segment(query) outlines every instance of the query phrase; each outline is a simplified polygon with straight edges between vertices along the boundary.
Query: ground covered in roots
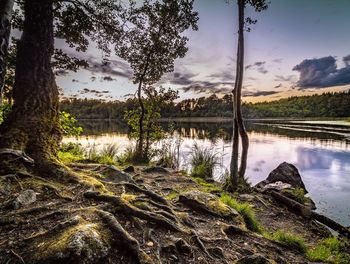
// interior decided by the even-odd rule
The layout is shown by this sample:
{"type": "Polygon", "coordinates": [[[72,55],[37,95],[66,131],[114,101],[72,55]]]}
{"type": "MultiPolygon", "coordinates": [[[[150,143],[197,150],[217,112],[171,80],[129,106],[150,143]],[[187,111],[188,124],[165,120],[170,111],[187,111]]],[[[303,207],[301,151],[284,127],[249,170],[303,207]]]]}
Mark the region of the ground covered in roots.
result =
{"type": "MultiPolygon", "coordinates": [[[[80,178],[80,182],[58,180],[51,176],[44,178],[28,173],[0,175],[0,263],[168,263],[311,263],[306,250],[300,244],[273,238],[276,231],[297,234],[303,238],[307,247],[315,247],[323,240],[331,235],[328,229],[313,221],[309,221],[296,215],[274,201],[269,195],[255,192],[241,195],[233,195],[235,201],[249,203],[254,210],[260,224],[252,223],[243,210],[239,210],[222,199],[221,186],[192,178],[182,173],[161,168],[146,168],[142,167],[128,168],[127,173],[115,167],[96,164],[72,164],[71,168],[80,178]]],[[[330,257],[329,262],[342,263],[342,259],[346,260],[348,252],[344,252],[341,256],[330,257]]]]}

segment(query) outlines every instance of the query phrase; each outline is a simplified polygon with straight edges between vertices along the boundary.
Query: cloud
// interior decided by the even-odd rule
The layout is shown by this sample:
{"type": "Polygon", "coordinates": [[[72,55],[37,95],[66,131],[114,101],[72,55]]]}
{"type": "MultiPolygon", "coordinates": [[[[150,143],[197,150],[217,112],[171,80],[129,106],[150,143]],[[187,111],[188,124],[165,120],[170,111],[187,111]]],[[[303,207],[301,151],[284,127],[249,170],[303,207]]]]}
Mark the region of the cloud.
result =
{"type": "Polygon", "coordinates": [[[196,76],[198,74],[196,74],[189,72],[182,73],[177,71],[176,73],[175,71],[171,79],[171,76],[168,81],[172,84],[177,85],[189,85],[193,82],[192,79],[192,78],[196,76]]]}
{"type": "Polygon", "coordinates": [[[347,56],[343,58],[343,59],[346,64],[344,68],[337,69],[336,60],[333,56],[328,56],[317,59],[306,59],[292,69],[300,73],[299,81],[297,83],[299,89],[313,88],[320,88],[350,84],[350,72],[349,57],[347,56]]]}
{"type": "Polygon", "coordinates": [[[93,94],[98,97],[101,97],[105,95],[103,94],[109,94],[110,92],[106,90],[102,91],[100,91],[93,89],[83,88],[83,89],[78,91],[80,95],[81,94],[93,94]]]}
{"type": "Polygon", "coordinates": [[[282,87],[282,83],[281,83],[277,85],[273,88],[276,88],[277,89],[282,87]]]}
{"type": "Polygon", "coordinates": [[[232,82],[218,82],[202,81],[198,81],[180,89],[184,91],[185,92],[193,92],[197,94],[204,93],[204,94],[221,93],[227,93],[232,91],[234,83],[232,82]]]}
{"type": "Polygon", "coordinates": [[[130,80],[133,76],[133,72],[129,65],[125,62],[118,60],[113,60],[100,62],[94,58],[89,58],[88,60],[89,66],[88,70],[93,73],[102,73],[106,75],[107,76],[104,76],[102,80],[105,81],[110,81],[111,76],[120,77],[125,78],[130,80]],[[107,77],[109,76],[110,78],[107,77]]]}
{"type": "Polygon", "coordinates": [[[265,74],[269,72],[265,69],[264,65],[265,67],[266,62],[264,61],[258,61],[253,64],[246,65],[245,68],[246,70],[250,69],[254,69],[263,74],[265,74]]]}
{"type": "Polygon", "coordinates": [[[350,55],[348,55],[344,57],[343,56],[343,60],[346,66],[349,66],[350,64],[350,55]]]}
{"type": "Polygon", "coordinates": [[[271,95],[278,93],[280,92],[274,91],[256,91],[254,92],[248,91],[242,93],[243,97],[251,96],[256,97],[271,95]]]}
{"type": "Polygon", "coordinates": [[[283,60],[280,58],[272,60],[272,62],[277,63],[282,63],[283,60]]]}
{"type": "Polygon", "coordinates": [[[278,82],[289,82],[293,80],[294,76],[294,75],[283,76],[281,75],[275,75],[275,79],[274,80],[278,82]]]}
{"type": "Polygon", "coordinates": [[[213,79],[219,79],[220,81],[227,82],[233,81],[235,78],[235,77],[232,71],[230,71],[226,70],[221,72],[208,75],[207,77],[213,79]]]}
{"type": "Polygon", "coordinates": [[[101,79],[104,81],[110,81],[117,80],[115,79],[110,76],[105,76],[101,79]]]}

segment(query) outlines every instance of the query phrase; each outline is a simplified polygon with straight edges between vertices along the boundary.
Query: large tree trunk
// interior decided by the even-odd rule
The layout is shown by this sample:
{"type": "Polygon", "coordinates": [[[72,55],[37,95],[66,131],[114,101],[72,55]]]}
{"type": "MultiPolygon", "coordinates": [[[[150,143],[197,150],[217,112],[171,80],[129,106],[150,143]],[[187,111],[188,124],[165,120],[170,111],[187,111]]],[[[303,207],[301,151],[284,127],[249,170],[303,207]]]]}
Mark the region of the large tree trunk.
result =
{"type": "Polygon", "coordinates": [[[2,103],[2,98],[4,85],[4,81],[6,72],[6,58],[8,50],[9,39],[11,28],[11,21],[12,13],[14,2],[14,0],[1,0],[0,3],[0,107],[2,103]]]}
{"type": "MultiPolygon", "coordinates": [[[[49,164],[55,163],[58,146],[61,139],[61,133],[59,124],[58,97],[59,93],[55,82],[55,78],[50,63],[54,48],[53,23],[52,0],[32,0],[25,1],[24,8],[25,17],[23,33],[18,45],[16,64],[15,83],[13,91],[14,106],[6,121],[0,126],[0,149],[10,149],[23,151],[35,160],[36,169],[44,169],[49,164]]],[[[0,168],[4,165],[3,158],[0,158],[0,168]]]]}

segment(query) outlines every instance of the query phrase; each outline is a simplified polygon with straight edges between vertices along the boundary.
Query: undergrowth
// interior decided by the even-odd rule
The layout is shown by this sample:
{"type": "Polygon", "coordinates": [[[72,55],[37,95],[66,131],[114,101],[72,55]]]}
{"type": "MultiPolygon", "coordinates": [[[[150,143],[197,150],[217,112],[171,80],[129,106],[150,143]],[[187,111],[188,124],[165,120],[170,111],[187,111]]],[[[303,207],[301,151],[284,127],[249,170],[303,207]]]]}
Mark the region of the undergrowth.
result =
{"type": "Polygon", "coordinates": [[[263,230],[260,223],[259,222],[256,218],[254,209],[253,208],[249,203],[243,203],[239,202],[230,195],[226,193],[222,193],[220,199],[223,202],[229,206],[237,211],[243,218],[247,228],[253,232],[262,233],[263,230]]]}

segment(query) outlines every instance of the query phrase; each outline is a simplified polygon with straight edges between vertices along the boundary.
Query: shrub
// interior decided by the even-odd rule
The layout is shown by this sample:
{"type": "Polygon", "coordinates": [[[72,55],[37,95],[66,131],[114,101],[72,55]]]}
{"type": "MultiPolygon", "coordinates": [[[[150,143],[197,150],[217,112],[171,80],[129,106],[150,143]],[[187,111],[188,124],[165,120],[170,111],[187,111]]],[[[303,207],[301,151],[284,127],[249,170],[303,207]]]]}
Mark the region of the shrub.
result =
{"type": "Polygon", "coordinates": [[[66,112],[62,111],[61,110],[59,117],[60,121],[60,125],[64,135],[69,136],[73,136],[77,137],[83,132],[83,128],[77,125],[77,121],[74,116],[66,112]]]}
{"type": "Polygon", "coordinates": [[[255,232],[262,233],[262,228],[260,224],[256,218],[254,209],[253,208],[250,204],[246,203],[241,203],[239,202],[230,195],[226,193],[222,193],[220,199],[223,202],[229,206],[237,211],[243,218],[247,228],[252,231],[255,232]]]}
{"type": "Polygon", "coordinates": [[[191,175],[192,177],[196,177],[204,179],[212,179],[215,167],[218,165],[218,159],[216,153],[213,153],[211,149],[207,148],[202,148],[196,143],[195,143],[192,149],[191,155],[190,164],[192,168],[191,171],[191,175]]]}
{"type": "Polygon", "coordinates": [[[349,257],[343,252],[345,248],[345,247],[344,243],[339,240],[335,237],[331,237],[323,240],[319,243],[313,248],[309,249],[307,253],[307,257],[312,261],[319,261],[333,263],[342,264],[349,263],[350,261],[349,257]]]}
{"type": "Polygon", "coordinates": [[[115,161],[116,156],[117,146],[114,145],[116,144],[108,144],[101,150],[103,151],[98,152],[95,144],[93,144],[89,150],[87,156],[89,160],[99,163],[103,164],[114,165],[116,164],[116,159],[115,161]]]}
{"type": "Polygon", "coordinates": [[[272,235],[273,240],[281,242],[289,246],[290,247],[295,249],[302,253],[306,253],[307,252],[307,248],[306,246],[303,238],[299,236],[292,234],[284,232],[285,231],[278,230],[272,235]]]}

